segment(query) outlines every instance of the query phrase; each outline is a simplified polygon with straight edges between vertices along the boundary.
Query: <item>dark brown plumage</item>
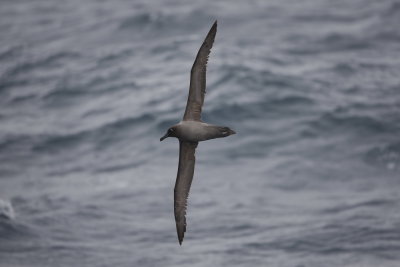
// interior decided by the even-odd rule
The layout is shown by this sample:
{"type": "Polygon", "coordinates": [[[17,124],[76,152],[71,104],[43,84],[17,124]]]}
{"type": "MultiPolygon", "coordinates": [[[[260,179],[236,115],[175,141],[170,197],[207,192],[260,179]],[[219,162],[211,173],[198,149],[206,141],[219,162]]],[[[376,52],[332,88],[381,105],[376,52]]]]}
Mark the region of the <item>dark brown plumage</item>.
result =
{"type": "MultiPolygon", "coordinates": [[[[176,225],[179,242],[181,245],[186,231],[186,217],[187,201],[194,172],[195,160],[195,150],[198,143],[191,143],[183,141],[180,141],[180,151],[178,171],[176,183],[174,190],[174,209],[176,225]]],[[[217,28],[217,21],[215,21],[199,50],[191,70],[189,94],[183,120],[201,121],[201,112],[206,90],[206,68],[209,55],[215,39],[217,28]]]]}
{"type": "Polygon", "coordinates": [[[174,211],[177,231],[179,243],[182,244],[183,238],[186,231],[186,219],[187,201],[191,184],[193,178],[195,163],[195,150],[198,144],[197,142],[188,142],[180,141],[180,148],[178,170],[174,192],[174,211]]]}
{"type": "Polygon", "coordinates": [[[176,226],[179,242],[181,245],[186,231],[186,219],[187,201],[194,173],[195,161],[195,151],[199,142],[216,138],[225,137],[236,133],[228,127],[226,127],[208,124],[201,121],[201,112],[206,90],[206,68],[209,55],[216,35],[217,27],[217,21],[215,21],[199,50],[191,70],[189,94],[183,120],[179,123],[169,128],[167,132],[160,140],[161,141],[168,137],[175,137],[179,139],[180,143],[179,163],[174,193],[174,209],[176,226]]]}
{"type": "Polygon", "coordinates": [[[190,86],[186,109],[184,115],[183,120],[188,120],[201,121],[201,113],[205,95],[206,91],[206,69],[209,55],[215,39],[217,28],[217,21],[215,21],[198,52],[194,63],[191,70],[190,82],[190,86]]]}

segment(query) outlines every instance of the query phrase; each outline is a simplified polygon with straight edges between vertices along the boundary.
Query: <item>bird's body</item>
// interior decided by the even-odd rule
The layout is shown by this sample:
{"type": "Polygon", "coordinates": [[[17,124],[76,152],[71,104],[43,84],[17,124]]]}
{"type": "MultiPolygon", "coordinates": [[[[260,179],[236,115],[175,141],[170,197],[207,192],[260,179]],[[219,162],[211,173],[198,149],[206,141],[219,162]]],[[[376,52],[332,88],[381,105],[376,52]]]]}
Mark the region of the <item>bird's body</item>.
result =
{"type": "Polygon", "coordinates": [[[194,142],[198,142],[218,138],[225,137],[231,134],[234,134],[235,132],[227,127],[219,126],[197,121],[181,121],[181,122],[171,127],[174,132],[171,136],[175,137],[182,141],[194,142]]]}
{"type": "Polygon", "coordinates": [[[216,21],[211,28],[202,45],[197,55],[191,71],[190,88],[185,113],[182,121],[170,127],[167,132],[160,140],[161,141],[168,137],[174,137],[178,138],[180,142],[180,146],[178,170],[176,182],[174,190],[174,209],[176,225],[179,243],[181,244],[186,230],[186,218],[187,200],[194,173],[195,159],[195,150],[199,142],[217,138],[225,137],[236,133],[228,127],[207,124],[201,120],[201,112],[206,90],[206,67],[209,54],[215,38],[217,26],[216,21]]]}

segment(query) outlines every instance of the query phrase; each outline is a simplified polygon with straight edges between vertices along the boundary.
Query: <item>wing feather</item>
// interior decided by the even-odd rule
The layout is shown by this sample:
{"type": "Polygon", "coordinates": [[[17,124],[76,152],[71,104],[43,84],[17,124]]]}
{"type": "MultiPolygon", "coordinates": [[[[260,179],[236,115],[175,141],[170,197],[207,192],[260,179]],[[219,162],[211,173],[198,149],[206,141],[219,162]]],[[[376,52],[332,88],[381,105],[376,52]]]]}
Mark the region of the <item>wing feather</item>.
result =
{"type": "Polygon", "coordinates": [[[184,115],[183,120],[201,121],[201,113],[205,95],[206,91],[206,68],[210,52],[213,45],[216,34],[217,28],[217,21],[215,21],[198,52],[194,63],[191,70],[190,82],[190,86],[188,98],[186,108],[184,115]]]}
{"type": "Polygon", "coordinates": [[[177,232],[179,242],[181,245],[186,231],[186,219],[187,201],[193,177],[195,164],[195,150],[198,144],[197,142],[188,142],[180,141],[180,146],[179,161],[177,177],[175,186],[174,191],[174,209],[177,232]]]}

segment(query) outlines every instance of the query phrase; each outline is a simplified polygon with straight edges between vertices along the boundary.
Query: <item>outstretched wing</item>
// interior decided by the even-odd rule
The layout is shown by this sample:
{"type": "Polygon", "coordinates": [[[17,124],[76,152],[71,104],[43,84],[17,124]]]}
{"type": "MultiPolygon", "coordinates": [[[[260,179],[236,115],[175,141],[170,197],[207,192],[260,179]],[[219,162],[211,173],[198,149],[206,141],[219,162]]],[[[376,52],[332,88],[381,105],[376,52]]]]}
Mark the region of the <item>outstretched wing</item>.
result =
{"type": "Polygon", "coordinates": [[[179,162],[178,170],[176,182],[174,190],[174,209],[176,225],[179,243],[182,244],[183,238],[186,231],[186,220],[187,200],[194,173],[195,159],[195,150],[198,144],[197,142],[188,142],[180,141],[180,145],[179,162]]]}
{"type": "Polygon", "coordinates": [[[198,52],[194,63],[191,70],[189,95],[188,98],[185,113],[182,120],[201,121],[201,116],[202,106],[204,101],[204,97],[206,92],[206,67],[208,59],[215,37],[217,29],[217,21],[215,21],[198,52]]]}

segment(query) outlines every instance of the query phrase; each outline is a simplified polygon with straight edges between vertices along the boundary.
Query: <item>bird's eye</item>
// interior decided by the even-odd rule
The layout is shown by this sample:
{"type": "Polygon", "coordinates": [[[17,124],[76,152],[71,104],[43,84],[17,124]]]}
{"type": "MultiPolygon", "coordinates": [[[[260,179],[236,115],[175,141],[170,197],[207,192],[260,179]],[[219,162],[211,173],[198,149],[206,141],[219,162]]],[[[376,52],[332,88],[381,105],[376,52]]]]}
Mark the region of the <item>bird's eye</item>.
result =
{"type": "Polygon", "coordinates": [[[173,133],[173,129],[169,129],[170,134],[172,131],[173,133]]]}

